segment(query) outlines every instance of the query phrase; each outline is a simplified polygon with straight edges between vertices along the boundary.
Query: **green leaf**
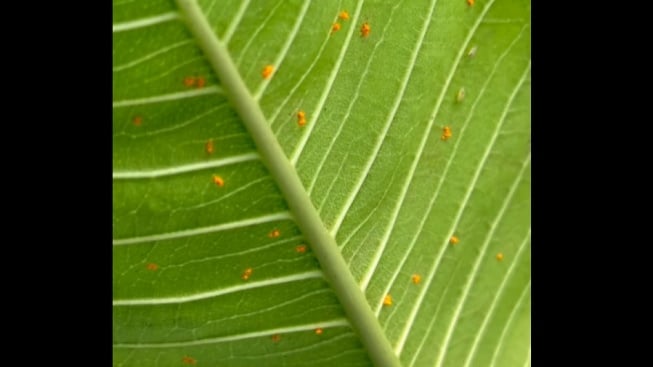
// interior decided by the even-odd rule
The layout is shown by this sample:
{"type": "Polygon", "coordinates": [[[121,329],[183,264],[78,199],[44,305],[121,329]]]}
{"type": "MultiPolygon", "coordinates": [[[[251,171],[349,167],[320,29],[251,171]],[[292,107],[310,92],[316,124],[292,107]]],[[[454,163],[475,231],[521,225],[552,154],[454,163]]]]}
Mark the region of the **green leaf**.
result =
{"type": "Polygon", "coordinates": [[[530,1],[487,0],[468,5],[465,0],[375,1],[320,1],[114,0],[113,107],[114,364],[118,366],[250,365],[338,366],[530,366],[530,1]],[[261,75],[267,64],[275,68],[268,79],[261,75]],[[299,126],[297,112],[305,112],[305,126],[299,126]],[[366,38],[360,34],[364,22],[371,27],[366,38]],[[348,21],[337,18],[342,9],[350,13],[348,21]],[[392,296],[392,305],[383,305],[387,294],[392,296]]]}

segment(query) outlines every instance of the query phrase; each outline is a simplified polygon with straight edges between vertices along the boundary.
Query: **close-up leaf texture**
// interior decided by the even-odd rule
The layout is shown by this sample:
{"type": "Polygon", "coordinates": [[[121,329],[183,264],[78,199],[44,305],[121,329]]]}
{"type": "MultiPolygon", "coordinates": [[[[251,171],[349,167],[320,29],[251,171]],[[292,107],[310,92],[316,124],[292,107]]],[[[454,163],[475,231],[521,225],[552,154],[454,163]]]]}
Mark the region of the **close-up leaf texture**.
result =
{"type": "Polygon", "coordinates": [[[531,39],[530,0],[113,0],[113,366],[530,366],[531,362],[531,39]]]}

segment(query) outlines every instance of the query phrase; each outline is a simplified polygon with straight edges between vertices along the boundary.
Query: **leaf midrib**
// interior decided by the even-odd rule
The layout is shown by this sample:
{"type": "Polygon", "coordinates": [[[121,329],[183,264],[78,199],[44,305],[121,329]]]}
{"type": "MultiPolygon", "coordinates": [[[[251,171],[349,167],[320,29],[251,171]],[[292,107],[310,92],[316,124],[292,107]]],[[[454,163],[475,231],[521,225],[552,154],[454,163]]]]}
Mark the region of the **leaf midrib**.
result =
{"type": "Polygon", "coordinates": [[[250,133],[261,156],[261,160],[271,174],[287,203],[297,225],[309,241],[327,279],[334,290],[350,321],[368,352],[370,359],[378,366],[400,366],[399,361],[360,289],[343,258],[334,239],[325,228],[294,168],[284,153],[260,107],[247,88],[230,56],[226,46],[218,39],[196,1],[192,0],[176,0],[183,20],[197,41],[222,84],[224,92],[250,133]]]}

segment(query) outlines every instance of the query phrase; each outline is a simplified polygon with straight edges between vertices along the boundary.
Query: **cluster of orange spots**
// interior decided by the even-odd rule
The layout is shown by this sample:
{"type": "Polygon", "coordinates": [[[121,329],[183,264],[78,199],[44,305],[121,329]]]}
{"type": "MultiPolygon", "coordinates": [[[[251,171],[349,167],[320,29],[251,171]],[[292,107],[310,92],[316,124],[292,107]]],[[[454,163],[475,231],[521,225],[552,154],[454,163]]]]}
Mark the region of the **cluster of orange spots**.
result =
{"type": "Polygon", "coordinates": [[[195,365],[197,361],[193,358],[189,356],[185,356],[182,358],[182,362],[185,364],[191,364],[195,365]]]}
{"type": "Polygon", "coordinates": [[[280,341],[281,339],[281,335],[279,334],[275,334],[271,336],[272,341],[276,343],[280,341]]]}
{"type": "Polygon", "coordinates": [[[297,116],[298,122],[297,122],[300,127],[305,125],[306,123],[306,119],[305,112],[300,110],[297,114],[297,116]]]}
{"type": "Polygon", "coordinates": [[[323,329],[322,328],[319,328],[315,329],[315,334],[317,335],[321,335],[323,333],[323,329]]]}
{"type": "Polygon", "coordinates": [[[142,124],[143,118],[140,116],[135,116],[132,121],[132,123],[136,126],[140,126],[142,124]]]}
{"type": "Polygon", "coordinates": [[[253,269],[251,268],[247,268],[240,277],[244,280],[248,280],[251,275],[253,271],[253,269]]]}
{"type": "Polygon", "coordinates": [[[201,76],[197,77],[192,76],[188,76],[184,78],[183,82],[186,87],[195,87],[199,89],[203,88],[206,84],[206,80],[205,78],[201,76]]]}
{"type": "Polygon", "coordinates": [[[205,150],[207,154],[212,154],[214,151],[214,145],[212,139],[210,139],[206,142],[205,146],[205,150]]]}
{"type": "Polygon", "coordinates": [[[446,126],[444,128],[443,126],[443,131],[441,136],[441,140],[445,141],[452,137],[452,132],[450,127],[446,126]]]}
{"type": "Polygon", "coordinates": [[[470,7],[474,5],[475,1],[476,0],[466,0],[467,3],[470,7]]]}
{"type": "Polygon", "coordinates": [[[418,284],[421,282],[421,276],[418,274],[413,274],[411,277],[411,281],[415,284],[417,285],[418,284]]]}
{"type": "Polygon", "coordinates": [[[452,245],[456,245],[459,241],[459,238],[455,235],[450,238],[450,242],[452,245]]]}
{"type": "Polygon", "coordinates": [[[307,246],[302,244],[303,245],[298,245],[295,247],[295,251],[299,253],[305,253],[307,249],[307,246]]]}
{"type": "Polygon", "coordinates": [[[274,66],[270,65],[268,65],[264,67],[261,74],[264,79],[269,79],[269,78],[272,74],[274,71],[274,66]]]}
{"type": "Polygon", "coordinates": [[[213,175],[213,182],[216,186],[221,187],[223,187],[225,183],[223,178],[217,175],[213,175]]]}
{"type": "Polygon", "coordinates": [[[504,256],[501,252],[497,254],[496,257],[497,261],[502,261],[504,257],[504,256]]]}
{"type": "Polygon", "coordinates": [[[155,263],[148,263],[146,267],[148,271],[149,270],[151,271],[155,271],[160,267],[155,263]]]}
{"type": "Polygon", "coordinates": [[[383,301],[383,305],[387,306],[391,306],[392,304],[392,298],[390,294],[389,294],[385,296],[383,301]]]}
{"type": "MultiPolygon", "coordinates": [[[[339,19],[345,21],[349,19],[349,15],[347,11],[344,10],[340,12],[338,16],[339,19]]],[[[331,28],[331,34],[332,34],[340,30],[341,28],[341,24],[336,22],[336,23],[333,24],[331,28]]]]}
{"type": "Polygon", "coordinates": [[[275,229],[268,233],[268,237],[271,238],[277,238],[279,237],[281,233],[280,230],[275,228],[275,229]]]}
{"type": "Polygon", "coordinates": [[[361,27],[360,31],[361,33],[361,37],[365,37],[364,38],[368,37],[371,30],[371,28],[368,22],[364,22],[361,27]]]}
{"type": "Polygon", "coordinates": [[[459,103],[463,101],[465,97],[465,90],[464,88],[460,88],[456,95],[456,101],[459,103]]]}

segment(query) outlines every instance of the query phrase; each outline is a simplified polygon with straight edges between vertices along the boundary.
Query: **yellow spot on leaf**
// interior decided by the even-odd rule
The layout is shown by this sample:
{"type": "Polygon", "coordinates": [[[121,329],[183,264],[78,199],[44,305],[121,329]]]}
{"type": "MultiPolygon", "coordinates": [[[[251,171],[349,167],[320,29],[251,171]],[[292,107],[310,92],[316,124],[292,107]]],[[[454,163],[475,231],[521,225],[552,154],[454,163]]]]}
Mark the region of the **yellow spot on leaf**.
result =
{"type": "Polygon", "coordinates": [[[300,127],[305,125],[306,123],[306,119],[305,112],[300,110],[297,114],[297,116],[298,122],[297,122],[300,127]]]}
{"type": "Polygon", "coordinates": [[[445,141],[452,137],[452,132],[450,127],[446,126],[444,128],[443,126],[443,131],[441,137],[442,140],[445,141]]]}
{"type": "Polygon", "coordinates": [[[240,277],[244,280],[248,280],[251,275],[253,271],[253,269],[251,268],[247,268],[240,277]]]}
{"type": "Polygon", "coordinates": [[[386,306],[391,306],[392,304],[392,298],[389,294],[384,297],[383,304],[386,306]]]}

